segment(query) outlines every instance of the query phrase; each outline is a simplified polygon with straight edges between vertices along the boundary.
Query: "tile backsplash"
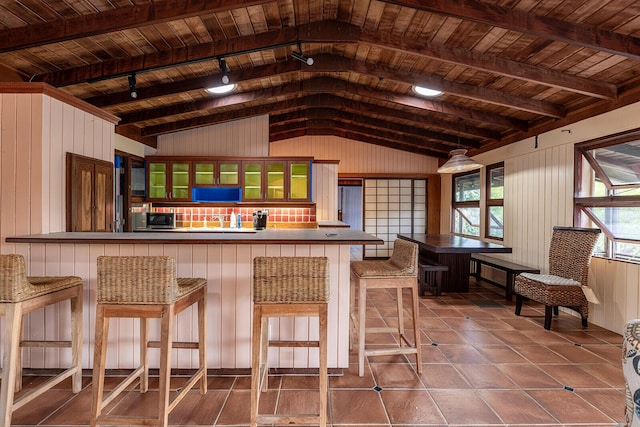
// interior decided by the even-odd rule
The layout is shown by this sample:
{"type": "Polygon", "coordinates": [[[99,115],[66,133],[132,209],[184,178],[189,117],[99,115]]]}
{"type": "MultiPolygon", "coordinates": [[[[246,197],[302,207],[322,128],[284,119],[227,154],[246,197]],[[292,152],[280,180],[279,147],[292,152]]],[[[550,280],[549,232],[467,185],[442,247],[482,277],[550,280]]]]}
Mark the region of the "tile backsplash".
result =
{"type": "Polygon", "coordinates": [[[231,213],[240,214],[243,223],[253,223],[253,212],[260,210],[264,211],[267,210],[269,214],[268,219],[269,223],[316,223],[316,211],[315,206],[312,207],[272,207],[268,208],[244,207],[177,207],[173,208],[165,207],[154,207],[152,211],[159,212],[174,212],[176,215],[176,225],[180,227],[193,227],[201,226],[205,221],[211,221],[211,217],[223,216],[225,225],[228,225],[231,213]]]}

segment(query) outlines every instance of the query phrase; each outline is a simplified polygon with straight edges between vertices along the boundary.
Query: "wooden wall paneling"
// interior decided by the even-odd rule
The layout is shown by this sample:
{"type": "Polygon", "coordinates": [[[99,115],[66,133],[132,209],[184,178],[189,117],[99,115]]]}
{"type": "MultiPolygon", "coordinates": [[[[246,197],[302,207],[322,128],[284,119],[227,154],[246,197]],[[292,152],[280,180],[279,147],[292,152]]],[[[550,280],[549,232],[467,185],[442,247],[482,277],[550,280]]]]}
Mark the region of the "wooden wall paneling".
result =
{"type": "MultiPolygon", "coordinates": [[[[295,338],[295,318],[283,317],[278,320],[277,325],[277,330],[273,325],[271,331],[277,331],[276,333],[277,339],[284,340],[290,340],[295,338]]],[[[294,359],[294,348],[288,348],[284,347],[274,349],[278,354],[279,362],[280,366],[293,367],[295,362],[294,359]]],[[[296,247],[293,245],[282,245],[280,248],[280,256],[296,256],[296,247]]]]}
{"type": "MultiPolygon", "coordinates": [[[[221,297],[222,305],[221,310],[222,316],[221,341],[225,346],[230,348],[237,347],[235,332],[236,328],[235,306],[227,302],[235,300],[236,291],[235,287],[236,277],[236,270],[233,268],[223,268],[221,276],[222,289],[221,290],[221,297]]],[[[221,264],[224,266],[233,266],[236,262],[236,252],[229,249],[235,249],[235,246],[223,245],[222,250],[221,264]]],[[[223,366],[235,366],[237,356],[235,352],[230,351],[223,352],[221,362],[223,366]]]]}
{"type": "MultiPolygon", "coordinates": [[[[236,313],[236,327],[235,334],[240,337],[243,343],[251,342],[252,325],[251,321],[252,305],[252,250],[250,245],[232,245],[236,247],[236,281],[235,285],[236,291],[235,307],[236,313]]],[[[251,366],[251,355],[250,346],[246,345],[241,345],[237,353],[236,360],[236,366],[251,366]]]]}
{"type": "Polygon", "coordinates": [[[18,118],[17,117],[17,99],[16,95],[10,94],[3,94],[1,99],[2,101],[2,114],[0,117],[2,124],[0,139],[1,146],[0,157],[1,164],[0,177],[0,181],[2,198],[2,214],[0,220],[0,231],[3,237],[10,235],[15,232],[15,220],[16,214],[15,210],[16,196],[15,192],[16,178],[16,172],[14,167],[16,154],[18,118]]]}
{"type": "Polygon", "coordinates": [[[29,139],[27,143],[29,146],[29,162],[30,168],[22,168],[23,170],[25,184],[29,184],[29,206],[28,210],[29,214],[26,233],[41,233],[46,212],[43,212],[43,200],[49,196],[43,194],[44,182],[49,178],[45,178],[45,165],[42,140],[45,132],[43,110],[44,112],[44,97],[37,95],[30,95],[30,110],[29,117],[31,130],[29,139]]]}
{"type": "MultiPolygon", "coordinates": [[[[90,281],[92,260],[89,244],[78,244],[74,246],[73,260],[69,270],[72,275],[77,275],[83,279],[83,297],[82,334],[83,343],[91,343],[95,334],[95,329],[93,321],[95,317],[95,310],[88,309],[89,304],[88,302],[96,300],[95,292],[92,292],[91,279],[90,281]]],[[[83,345],[81,354],[83,366],[92,366],[93,356],[93,347],[89,345],[83,345]]]]}
{"type": "MultiPolygon", "coordinates": [[[[18,234],[29,234],[30,230],[30,213],[31,209],[30,204],[30,168],[17,168],[13,167],[16,178],[14,191],[15,203],[13,208],[15,211],[15,232],[18,234]]],[[[27,98],[19,98],[16,107],[16,118],[22,125],[16,127],[16,151],[15,164],[22,165],[29,165],[31,158],[31,127],[26,124],[31,123],[32,97],[27,98]]],[[[3,205],[5,202],[4,197],[5,193],[2,193],[3,199],[3,205]]]]}
{"type": "Polygon", "coordinates": [[[268,116],[260,116],[251,118],[228,122],[216,125],[193,129],[160,136],[158,140],[158,148],[156,154],[161,155],[238,156],[244,157],[257,156],[269,156],[268,116]]]}
{"type": "MultiPolygon", "coordinates": [[[[316,332],[318,328],[317,318],[301,317],[291,318],[292,324],[292,339],[296,340],[305,341],[312,339],[318,339],[318,336],[316,332]],[[312,333],[309,328],[314,328],[312,333]]],[[[293,362],[292,367],[297,368],[303,368],[308,366],[308,362],[312,356],[309,348],[305,347],[300,347],[298,348],[293,348],[293,362]]],[[[295,256],[307,257],[311,255],[309,245],[297,245],[295,249],[295,256]]]]}
{"type": "MultiPolygon", "coordinates": [[[[207,336],[212,337],[214,341],[220,344],[222,343],[222,307],[223,303],[222,296],[222,288],[223,284],[221,279],[223,266],[221,262],[222,254],[222,245],[206,245],[206,274],[204,277],[208,279],[207,288],[208,297],[207,314],[207,336]]],[[[208,368],[220,368],[222,365],[222,355],[224,350],[222,345],[216,345],[207,347],[208,368]]]]}
{"type": "Polygon", "coordinates": [[[54,99],[51,103],[49,112],[51,117],[50,128],[50,137],[48,141],[42,141],[43,146],[48,144],[48,158],[49,166],[48,185],[46,188],[50,195],[47,206],[42,207],[51,214],[47,217],[48,222],[46,232],[56,232],[64,230],[64,223],[61,219],[64,208],[64,175],[65,171],[64,164],[63,115],[62,103],[54,99]]]}

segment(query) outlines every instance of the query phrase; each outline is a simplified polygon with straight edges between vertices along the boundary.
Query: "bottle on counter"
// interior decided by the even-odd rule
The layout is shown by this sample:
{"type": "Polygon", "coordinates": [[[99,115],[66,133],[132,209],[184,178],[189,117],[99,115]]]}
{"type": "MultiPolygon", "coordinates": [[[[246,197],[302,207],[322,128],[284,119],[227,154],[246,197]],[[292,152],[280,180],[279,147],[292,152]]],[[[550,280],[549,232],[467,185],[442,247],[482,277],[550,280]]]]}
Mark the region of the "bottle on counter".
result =
{"type": "Polygon", "coordinates": [[[230,228],[235,229],[237,225],[237,218],[235,213],[233,209],[232,212],[230,216],[230,228]]]}
{"type": "Polygon", "coordinates": [[[237,228],[242,228],[242,218],[240,213],[238,214],[237,215],[237,228]]]}

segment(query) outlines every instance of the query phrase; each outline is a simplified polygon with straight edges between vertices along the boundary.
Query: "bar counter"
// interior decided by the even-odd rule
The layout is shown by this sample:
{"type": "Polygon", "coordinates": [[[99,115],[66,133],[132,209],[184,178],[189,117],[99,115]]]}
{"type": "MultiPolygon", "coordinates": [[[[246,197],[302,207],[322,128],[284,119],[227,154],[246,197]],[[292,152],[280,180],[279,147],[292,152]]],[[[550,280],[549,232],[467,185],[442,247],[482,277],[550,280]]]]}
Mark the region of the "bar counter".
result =
{"type": "MultiPolygon", "coordinates": [[[[210,369],[245,369],[251,366],[251,331],[252,259],[257,256],[328,256],[330,265],[329,340],[328,359],[330,368],[348,368],[350,245],[382,244],[382,240],[361,231],[342,228],[323,228],[318,229],[275,229],[220,232],[196,232],[162,231],[126,233],[56,233],[7,237],[6,242],[13,245],[16,252],[26,257],[29,275],[76,275],[84,278],[83,335],[83,368],[90,369],[93,363],[93,345],[97,273],[96,260],[99,255],[166,255],[176,257],[178,277],[204,277],[208,283],[207,316],[207,361],[210,369]]],[[[106,369],[130,369],[138,364],[138,319],[119,319],[112,322],[109,338],[109,355],[106,369]]],[[[270,334],[275,339],[314,339],[317,335],[317,319],[297,318],[272,319],[270,334]]],[[[58,336],[69,327],[67,309],[47,310],[42,316],[25,323],[26,337],[45,335],[58,336]]],[[[282,368],[305,368],[318,366],[317,350],[304,348],[270,349],[270,366],[282,368]]],[[[25,368],[56,368],[67,360],[67,352],[54,350],[25,351],[25,368]]],[[[175,338],[180,341],[195,340],[197,333],[197,310],[187,309],[177,317],[175,338]]],[[[192,360],[192,352],[176,350],[172,359],[173,368],[195,368],[198,360],[192,360]]]]}

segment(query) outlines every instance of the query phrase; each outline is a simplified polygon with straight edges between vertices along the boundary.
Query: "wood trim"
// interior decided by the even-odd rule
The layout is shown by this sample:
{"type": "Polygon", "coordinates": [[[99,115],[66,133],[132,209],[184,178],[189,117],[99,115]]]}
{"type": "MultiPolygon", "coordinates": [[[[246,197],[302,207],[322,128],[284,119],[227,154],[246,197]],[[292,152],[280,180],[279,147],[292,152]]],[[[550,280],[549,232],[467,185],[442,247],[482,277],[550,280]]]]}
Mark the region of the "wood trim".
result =
{"type": "Polygon", "coordinates": [[[0,93],[33,94],[41,94],[49,96],[69,105],[79,109],[111,123],[115,125],[120,121],[120,118],[71,95],[45,83],[37,82],[0,82],[0,93]]]}

